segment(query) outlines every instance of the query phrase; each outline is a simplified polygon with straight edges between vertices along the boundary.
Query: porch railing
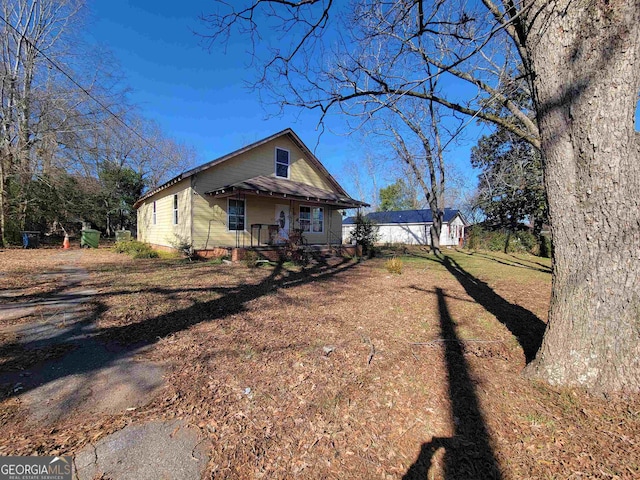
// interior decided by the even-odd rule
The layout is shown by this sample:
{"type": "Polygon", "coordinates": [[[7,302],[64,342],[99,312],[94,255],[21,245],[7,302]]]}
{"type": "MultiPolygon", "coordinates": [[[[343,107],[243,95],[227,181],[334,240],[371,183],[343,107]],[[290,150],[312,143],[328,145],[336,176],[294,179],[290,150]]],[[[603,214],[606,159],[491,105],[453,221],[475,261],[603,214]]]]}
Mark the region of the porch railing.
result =
{"type": "Polygon", "coordinates": [[[251,247],[257,246],[261,246],[272,245],[273,243],[274,236],[277,235],[278,229],[278,225],[272,224],[251,224],[250,241],[251,247]]]}

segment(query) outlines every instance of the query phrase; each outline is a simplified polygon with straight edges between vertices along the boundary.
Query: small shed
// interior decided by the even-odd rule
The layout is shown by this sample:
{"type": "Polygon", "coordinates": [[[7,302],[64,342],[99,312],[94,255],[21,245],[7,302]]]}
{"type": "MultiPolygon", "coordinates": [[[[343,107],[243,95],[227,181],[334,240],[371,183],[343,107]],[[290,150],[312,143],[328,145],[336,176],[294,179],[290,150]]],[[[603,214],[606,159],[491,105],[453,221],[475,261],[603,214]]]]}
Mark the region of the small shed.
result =
{"type": "MultiPolygon", "coordinates": [[[[429,231],[433,221],[431,209],[412,210],[376,212],[369,213],[365,216],[376,224],[378,233],[378,243],[385,244],[397,244],[430,245],[430,235],[429,231]]],[[[443,214],[443,224],[440,239],[440,246],[461,246],[464,240],[464,229],[468,224],[458,209],[445,208],[443,214]]],[[[342,236],[346,244],[351,242],[351,235],[355,222],[355,217],[349,217],[343,220],[342,236]]]]}

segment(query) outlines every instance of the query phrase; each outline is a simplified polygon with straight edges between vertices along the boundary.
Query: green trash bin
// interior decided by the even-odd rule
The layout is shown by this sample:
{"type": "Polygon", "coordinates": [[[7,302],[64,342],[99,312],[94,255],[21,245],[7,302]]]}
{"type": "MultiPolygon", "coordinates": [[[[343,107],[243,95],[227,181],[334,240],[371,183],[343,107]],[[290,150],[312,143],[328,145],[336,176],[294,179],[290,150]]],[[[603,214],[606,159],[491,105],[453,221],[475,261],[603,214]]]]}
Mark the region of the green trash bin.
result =
{"type": "Polygon", "coordinates": [[[98,248],[100,235],[100,231],[91,229],[86,229],[81,231],[81,247],[90,248],[98,248]]]}
{"type": "Polygon", "coordinates": [[[115,234],[115,241],[117,242],[130,241],[131,239],[131,232],[127,230],[122,230],[120,231],[116,231],[115,234]]]}

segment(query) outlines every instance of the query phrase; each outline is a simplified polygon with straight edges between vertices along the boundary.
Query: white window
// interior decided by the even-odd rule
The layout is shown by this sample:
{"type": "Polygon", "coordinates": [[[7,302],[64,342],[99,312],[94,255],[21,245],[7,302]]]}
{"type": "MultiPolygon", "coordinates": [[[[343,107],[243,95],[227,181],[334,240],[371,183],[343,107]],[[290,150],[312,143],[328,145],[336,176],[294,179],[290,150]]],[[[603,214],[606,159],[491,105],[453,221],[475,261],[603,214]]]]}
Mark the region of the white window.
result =
{"type": "Polygon", "coordinates": [[[300,206],[299,222],[300,228],[303,232],[318,233],[323,233],[324,229],[324,207],[318,207],[300,206]]]}
{"type": "Polygon", "coordinates": [[[276,148],[275,163],[275,173],[276,177],[289,179],[290,155],[289,151],[280,148],[276,148]]]}
{"type": "Polygon", "coordinates": [[[178,215],[178,196],[176,193],[173,197],[173,224],[177,226],[179,218],[178,215]]]}
{"type": "Polygon", "coordinates": [[[229,199],[228,204],[228,231],[243,231],[245,228],[245,201],[243,200],[229,199]]]}
{"type": "Polygon", "coordinates": [[[156,201],[154,201],[153,204],[153,212],[152,219],[153,225],[156,225],[157,223],[157,208],[156,201]]]}

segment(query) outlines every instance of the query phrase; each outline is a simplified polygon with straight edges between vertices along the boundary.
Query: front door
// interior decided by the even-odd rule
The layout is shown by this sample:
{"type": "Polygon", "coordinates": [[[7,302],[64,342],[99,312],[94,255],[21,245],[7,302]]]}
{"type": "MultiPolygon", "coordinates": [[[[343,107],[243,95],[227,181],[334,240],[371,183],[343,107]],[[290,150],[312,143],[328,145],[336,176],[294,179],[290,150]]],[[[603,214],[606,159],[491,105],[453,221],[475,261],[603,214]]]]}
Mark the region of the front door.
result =
{"type": "Polygon", "coordinates": [[[276,238],[276,243],[284,243],[289,238],[290,220],[290,210],[289,205],[276,205],[275,214],[275,223],[278,227],[278,232],[276,238]]]}

